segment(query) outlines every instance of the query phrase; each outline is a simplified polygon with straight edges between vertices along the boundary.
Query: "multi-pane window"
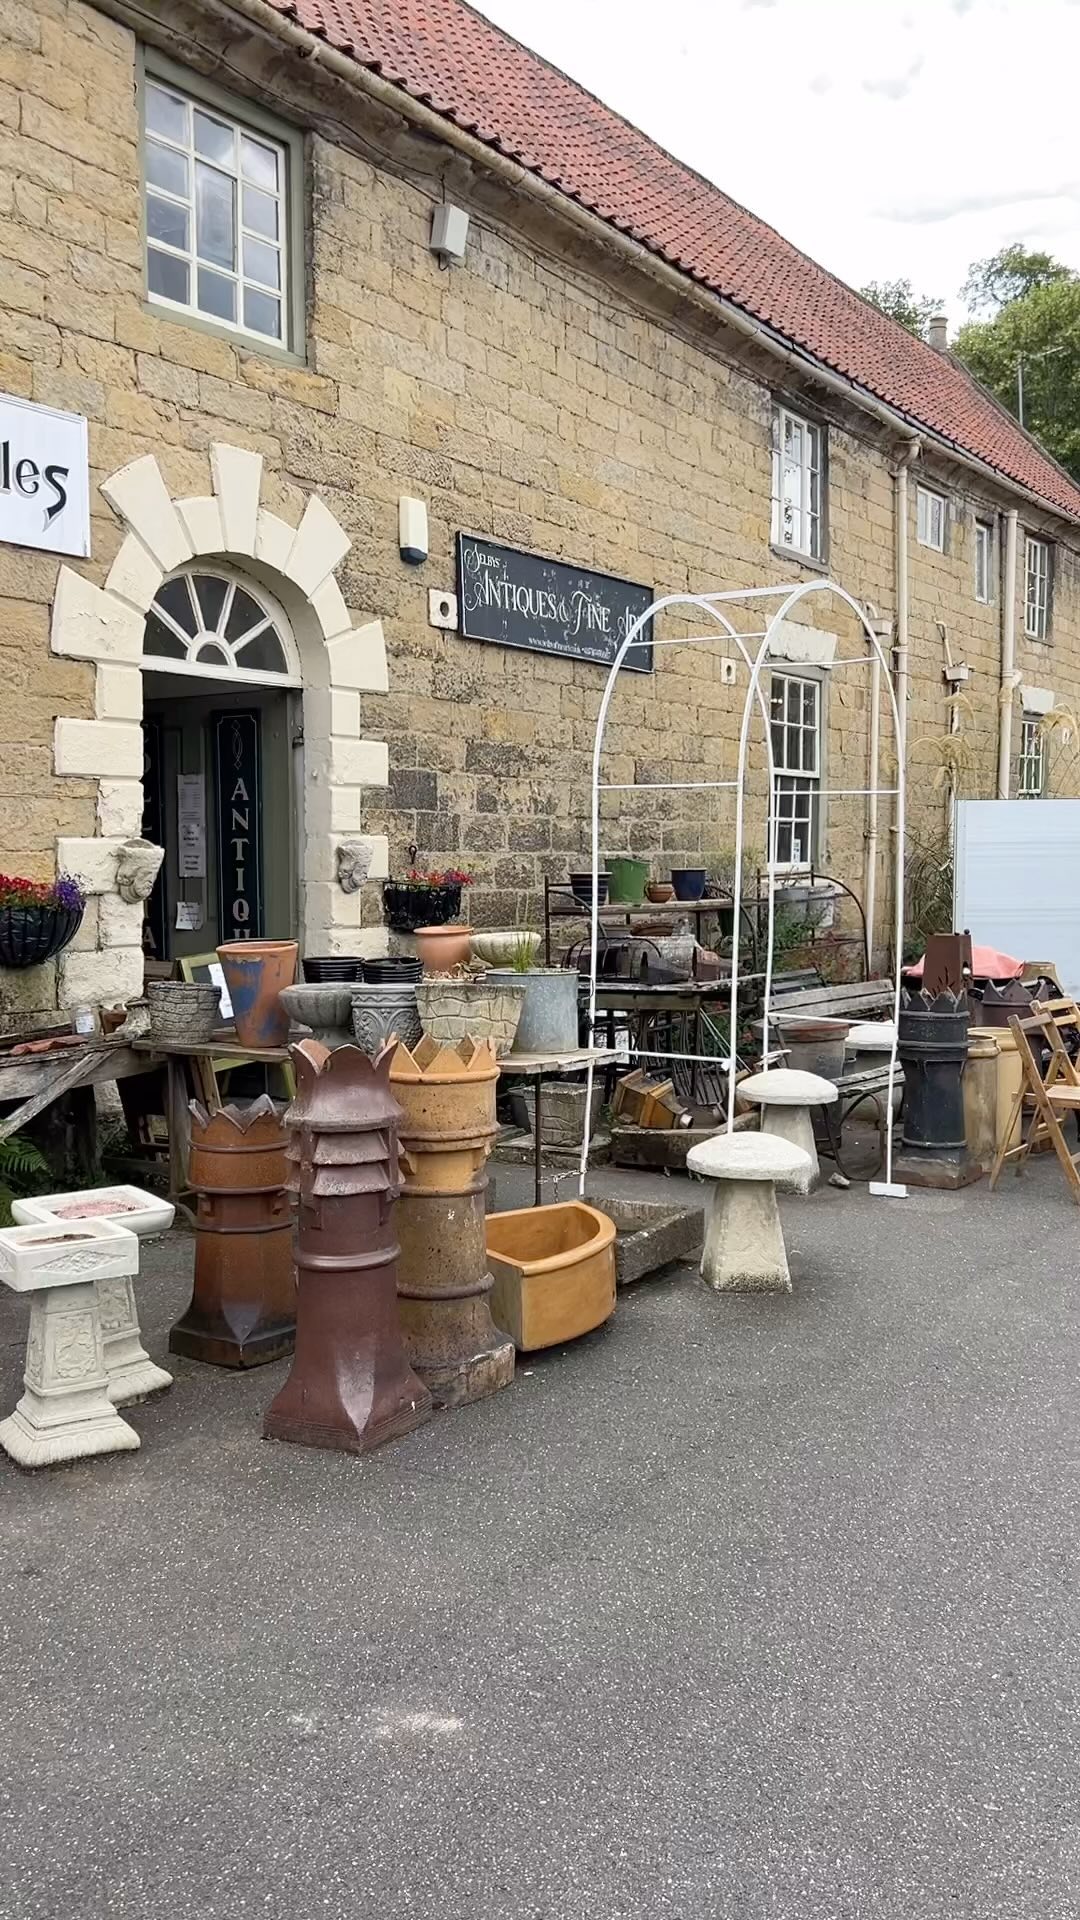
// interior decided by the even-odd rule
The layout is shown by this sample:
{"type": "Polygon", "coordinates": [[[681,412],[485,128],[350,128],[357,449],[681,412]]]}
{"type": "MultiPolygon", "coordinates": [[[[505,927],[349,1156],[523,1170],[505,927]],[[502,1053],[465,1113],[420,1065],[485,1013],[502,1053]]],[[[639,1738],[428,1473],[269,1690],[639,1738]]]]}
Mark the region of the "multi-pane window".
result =
{"type": "Polygon", "coordinates": [[[823,429],[777,405],[773,408],[772,489],[772,516],[771,537],[773,544],[816,558],[823,555],[823,429]]]}
{"type": "Polygon", "coordinates": [[[929,489],[920,486],[917,490],[917,538],[919,543],[940,552],[944,551],[947,505],[945,497],[929,489]]]}
{"type": "Polygon", "coordinates": [[[796,867],[811,864],[817,854],[821,772],[821,686],[819,681],[773,672],[771,679],[771,739],[776,779],[775,860],[779,867],[796,867]]]}
{"type": "Polygon", "coordinates": [[[1049,631],[1050,549],[1048,542],[1027,536],[1025,546],[1025,632],[1030,638],[1047,639],[1049,631]]]}
{"type": "Polygon", "coordinates": [[[991,523],[977,520],[975,524],[975,595],[977,602],[990,603],[993,598],[992,566],[993,562],[993,531],[991,523]]]}
{"type": "Polygon", "coordinates": [[[145,211],[147,282],[150,299],[284,346],[288,344],[286,235],[288,154],[281,144],[153,77],[145,85],[145,211]]]}
{"type": "Polygon", "coordinates": [[[1039,717],[1024,715],[1021,720],[1021,731],[1018,773],[1018,798],[1037,798],[1043,796],[1045,788],[1046,764],[1046,737],[1039,717]]]}

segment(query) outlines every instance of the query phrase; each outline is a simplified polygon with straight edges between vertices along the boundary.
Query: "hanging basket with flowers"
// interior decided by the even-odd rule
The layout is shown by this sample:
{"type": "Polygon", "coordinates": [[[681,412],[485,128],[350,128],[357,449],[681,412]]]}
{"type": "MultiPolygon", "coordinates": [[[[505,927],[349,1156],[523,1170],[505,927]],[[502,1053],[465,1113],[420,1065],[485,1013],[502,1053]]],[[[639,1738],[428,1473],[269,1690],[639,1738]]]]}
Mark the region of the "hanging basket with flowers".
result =
{"type": "Polygon", "coordinates": [[[384,918],[391,929],[400,932],[413,932],[419,927],[443,925],[456,918],[461,910],[462,889],[472,884],[472,874],[455,868],[425,873],[414,867],[409,869],[401,880],[389,879],[383,883],[384,918]]]}
{"type": "Polygon", "coordinates": [[[64,949],[75,935],[82,921],[86,902],[84,890],[78,880],[69,875],[62,875],[52,882],[40,882],[0,874],[0,968],[22,969],[43,963],[64,949]]]}

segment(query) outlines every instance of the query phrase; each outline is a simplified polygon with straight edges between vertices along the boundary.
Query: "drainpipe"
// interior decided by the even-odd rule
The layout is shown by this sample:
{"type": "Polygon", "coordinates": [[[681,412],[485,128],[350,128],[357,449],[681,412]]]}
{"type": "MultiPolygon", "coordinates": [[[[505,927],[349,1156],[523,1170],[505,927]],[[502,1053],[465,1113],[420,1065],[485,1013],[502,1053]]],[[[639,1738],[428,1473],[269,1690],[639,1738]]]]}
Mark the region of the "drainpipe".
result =
{"type": "MultiPolygon", "coordinates": [[[[881,664],[875,651],[871,665],[868,784],[864,866],[864,897],[867,977],[873,976],[873,954],[876,902],[878,843],[878,794],[880,759],[881,664]]],[[[891,624],[874,618],[874,630],[883,647],[887,647],[891,634],[891,624]]],[[[875,610],[869,607],[867,611],[874,617],[875,610]]]]}
{"type": "Polygon", "coordinates": [[[999,710],[997,798],[1006,800],[1010,797],[1013,703],[1015,679],[1015,629],[1018,529],[1018,514],[1014,508],[1006,513],[1006,540],[1001,635],[1001,656],[999,710]]]}
{"type": "Polygon", "coordinates": [[[899,718],[898,757],[906,773],[907,713],[909,682],[909,580],[908,557],[909,531],[909,503],[908,476],[910,467],[921,451],[921,441],[914,436],[907,444],[903,455],[894,470],[895,504],[895,548],[896,636],[894,652],[895,674],[895,689],[899,718]]]}

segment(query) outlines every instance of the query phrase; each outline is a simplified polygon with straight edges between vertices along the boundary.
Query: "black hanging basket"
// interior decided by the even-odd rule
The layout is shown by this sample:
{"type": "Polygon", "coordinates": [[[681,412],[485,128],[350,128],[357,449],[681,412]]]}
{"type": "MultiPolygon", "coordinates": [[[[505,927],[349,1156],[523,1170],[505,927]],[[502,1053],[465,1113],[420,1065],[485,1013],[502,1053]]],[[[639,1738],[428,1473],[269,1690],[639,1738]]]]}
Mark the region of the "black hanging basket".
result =
{"type": "Polygon", "coordinates": [[[461,884],[434,886],[418,886],[388,881],[383,884],[384,917],[390,929],[401,932],[414,932],[418,927],[446,924],[457,917],[461,908],[461,884]]]}
{"type": "Polygon", "coordinates": [[[84,909],[43,906],[20,907],[0,906],[0,967],[20,970],[43,963],[64,949],[74,937],[82,921],[84,909]]]}

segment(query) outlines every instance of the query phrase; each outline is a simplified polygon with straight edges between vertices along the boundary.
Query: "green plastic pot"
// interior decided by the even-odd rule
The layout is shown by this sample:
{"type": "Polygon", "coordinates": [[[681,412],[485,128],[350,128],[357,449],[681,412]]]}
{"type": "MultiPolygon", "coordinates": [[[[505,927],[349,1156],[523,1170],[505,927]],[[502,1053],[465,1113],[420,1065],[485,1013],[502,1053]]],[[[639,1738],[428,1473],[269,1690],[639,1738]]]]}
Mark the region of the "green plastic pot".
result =
{"type": "Polygon", "coordinates": [[[611,904],[642,905],[650,865],[645,861],[627,857],[617,857],[609,860],[608,865],[609,876],[608,899],[611,904]]]}

